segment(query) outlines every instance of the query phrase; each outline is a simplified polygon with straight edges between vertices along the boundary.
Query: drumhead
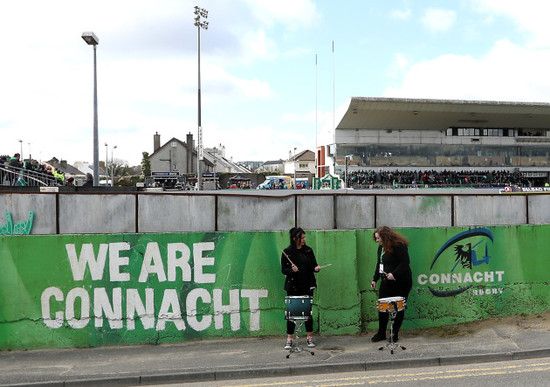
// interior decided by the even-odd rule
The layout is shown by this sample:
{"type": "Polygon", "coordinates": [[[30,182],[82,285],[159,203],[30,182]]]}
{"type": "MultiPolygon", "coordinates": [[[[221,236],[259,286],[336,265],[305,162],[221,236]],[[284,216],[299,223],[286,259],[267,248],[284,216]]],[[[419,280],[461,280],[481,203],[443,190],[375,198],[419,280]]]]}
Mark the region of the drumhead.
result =
{"type": "Polygon", "coordinates": [[[387,303],[396,302],[401,301],[406,299],[403,297],[398,296],[396,297],[390,297],[378,299],[378,302],[385,303],[387,303]]]}

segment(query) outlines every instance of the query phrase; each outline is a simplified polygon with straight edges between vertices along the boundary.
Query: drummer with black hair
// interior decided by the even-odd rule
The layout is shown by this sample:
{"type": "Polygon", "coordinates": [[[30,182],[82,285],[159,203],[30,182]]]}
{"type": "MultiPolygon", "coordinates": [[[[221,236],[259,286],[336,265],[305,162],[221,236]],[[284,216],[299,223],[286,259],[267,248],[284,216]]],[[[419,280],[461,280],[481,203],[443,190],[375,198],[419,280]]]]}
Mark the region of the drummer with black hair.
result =
{"type": "MultiPolygon", "coordinates": [[[[380,244],[377,251],[377,262],[372,282],[370,287],[375,291],[377,280],[381,280],[379,291],[379,298],[396,297],[402,297],[406,300],[412,287],[412,275],[408,250],[409,243],[406,237],[398,233],[387,226],[381,226],[376,229],[373,234],[373,239],[380,244]]],[[[378,312],[379,326],[378,332],[370,339],[375,342],[386,340],[386,331],[389,318],[388,313],[382,312],[378,312]]],[[[398,333],[404,319],[404,309],[397,312],[394,322],[393,329],[393,342],[398,342],[398,333]]]]}
{"type": "MultiPolygon", "coordinates": [[[[295,227],[290,229],[290,243],[288,247],[283,250],[281,257],[281,267],[282,273],[286,276],[284,288],[288,296],[306,296],[313,297],[313,293],[317,285],[315,276],[314,274],[322,269],[317,263],[313,250],[306,243],[305,231],[301,228],[295,227]]],[[[284,349],[290,350],[292,347],[295,324],[291,321],[287,319],[287,339],[284,349]]],[[[312,335],[313,327],[313,318],[311,317],[305,322],[305,326],[307,334],[307,346],[311,348],[315,346],[312,335]]]]}

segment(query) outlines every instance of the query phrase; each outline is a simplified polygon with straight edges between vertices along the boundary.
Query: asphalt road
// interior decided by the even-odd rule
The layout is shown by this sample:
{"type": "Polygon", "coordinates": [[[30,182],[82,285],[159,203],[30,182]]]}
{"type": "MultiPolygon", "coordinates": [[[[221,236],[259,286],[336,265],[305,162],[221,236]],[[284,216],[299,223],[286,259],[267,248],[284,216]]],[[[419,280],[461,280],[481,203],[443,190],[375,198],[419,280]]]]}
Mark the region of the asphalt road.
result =
{"type": "Polygon", "coordinates": [[[335,373],[252,379],[226,380],[225,381],[163,385],[155,385],[167,387],[183,386],[187,387],[238,386],[242,387],[265,386],[277,387],[290,386],[316,386],[320,387],[339,386],[396,385],[406,387],[427,386],[439,387],[444,386],[448,387],[479,386],[490,387],[497,386],[501,387],[546,386],[550,385],[550,357],[524,360],[434,367],[419,367],[390,370],[363,371],[359,372],[335,373]]]}

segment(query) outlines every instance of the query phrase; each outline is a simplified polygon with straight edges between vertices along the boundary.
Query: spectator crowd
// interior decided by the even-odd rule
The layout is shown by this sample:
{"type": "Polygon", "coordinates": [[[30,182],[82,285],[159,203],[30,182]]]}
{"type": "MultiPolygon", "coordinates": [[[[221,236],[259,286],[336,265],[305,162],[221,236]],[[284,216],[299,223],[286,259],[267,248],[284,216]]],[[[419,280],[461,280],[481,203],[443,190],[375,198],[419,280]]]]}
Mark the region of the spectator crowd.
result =
{"type": "Polygon", "coordinates": [[[360,170],[349,172],[348,177],[348,186],[355,188],[367,188],[375,186],[412,187],[420,186],[437,187],[501,187],[514,185],[521,186],[531,186],[531,182],[520,172],[516,171],[513,172],[505,170],[489,171],[470,171],[466,170],[460,171],[438,171],[434,170],[418,171],[401,170],[389,171],[360,170]]]}
{"type": "Polygon", "coordinates": [[[55,181],[55,185],[73,185],[74,179],[73,177],[65,178],[65,174],[62,170],[53,168],[45,164],[41,164],[36,160],[32,160],[22,161],[19,153],[15,153],[13,157],[7,156],[0,156],[0,184],[9,185],[28,185],[30,180],[26,178],[31,176],[41,180],[48,180],[55,181]]]}

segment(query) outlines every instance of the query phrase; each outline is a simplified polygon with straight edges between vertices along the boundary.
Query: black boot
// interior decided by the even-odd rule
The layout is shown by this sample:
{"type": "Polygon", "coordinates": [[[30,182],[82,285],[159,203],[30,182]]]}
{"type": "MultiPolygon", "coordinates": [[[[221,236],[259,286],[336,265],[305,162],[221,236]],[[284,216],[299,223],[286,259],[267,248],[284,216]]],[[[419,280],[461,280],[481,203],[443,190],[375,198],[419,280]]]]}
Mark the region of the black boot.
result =
{"type": "Polygon", "coordinates": [[[386,331],[388,320],[388,314],[379,312],[378,314],[379,320],[379,328],[378,333],[371,338],[371,342],[376,342],[384,340],[386,340],[386,331]]]}

